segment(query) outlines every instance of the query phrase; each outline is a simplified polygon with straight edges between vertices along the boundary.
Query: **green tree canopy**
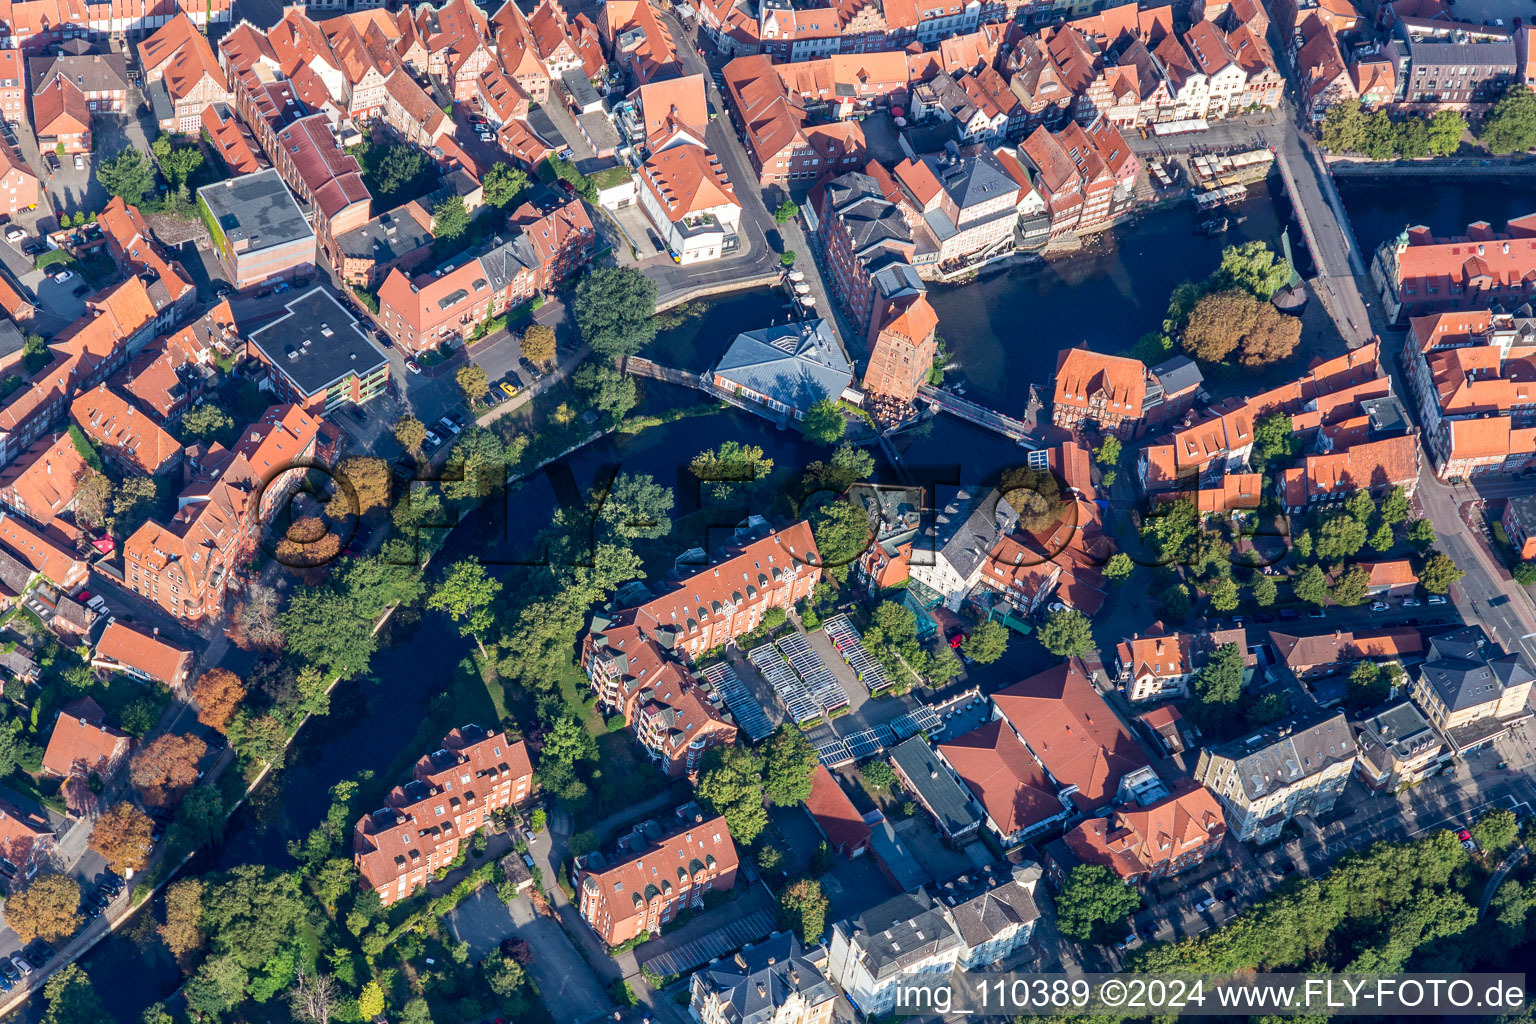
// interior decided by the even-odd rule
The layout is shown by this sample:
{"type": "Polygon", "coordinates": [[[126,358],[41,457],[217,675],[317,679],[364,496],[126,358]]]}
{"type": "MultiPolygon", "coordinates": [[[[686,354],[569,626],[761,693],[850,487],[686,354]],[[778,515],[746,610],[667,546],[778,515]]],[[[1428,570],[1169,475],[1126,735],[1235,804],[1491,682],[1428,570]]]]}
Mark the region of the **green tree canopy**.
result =
{"type": "Polygon", "coordinates": [[[1428,119],[1428,142],[1430,153],[1437,156],[1452,156],[1459,150],[1462,139],[1467,130],[1467,122],[1464,114],[1456,110],[1440,110],[1428,119]]]}
{"type": "Polygon", "coordinates": [[[1370,583],[1370,577],[1368,571],[1357,565],[1344,571],[1330,589],[1330,595],[1336,603],[1342,606],[1355,606],[1363,603],[1366,599],[1370,583]]]}
{"type": "Polygon", "coordinates": [[[1367,528],[1361,520],[1343,511],[1334,513],[1322,522],[1315,537],[1314,552],[1319,559],[1332,562],[1354,556],[1367,542],[1367,528]]]}
{"type": "Polygon", "coordinates": [[[655,283],[634,268],[598,267],[584,277],[578,286],[573,306],[574,321],[584,340],[599,357],[610,360],[635,354],[655,337],[656,329],[655,319],[657,290],[655,283]]]}
{"type": "Polygon", "coordinates": [[[43,990],[48,1006],[43,1020],[45,1024],[97,1024],[110,1018],[84,969],[77,963],[69,963],[58,970],[49,978],[43,990]]]}
{"type": "Polygon", "coordinates": [[[1316,565],[1310,565],[1292,579],[1293,594],[1297,599],[1319,606],[1323,605],[1328,597],[1328,579],[1320,567],[1316,565]]]}
{"type": "Polygon", "coordinates": [[[1362,661],[1353,668],[1348,678],[1348,699],[1352,706],[1359,708],[1373,707],[1387,698],[1389,691],[1389,684],[1386,676],[1379,665],[1371,661],[1362,661]]]}
{"type": "Polygon", "coordinates": [[[1234,287],[1246,291],[1261,301],[1266,302],[1288,282],[1292,268],[1284,258],[1276,255],[1265,242],[1256,240],[1228,246],[1223,250],[1219,267],[1213,276],[1213,284],[1220,288],[1234,287]]]}
{"type": "Polygon", "coordinates": [[[573,374],[572,381],[584,394],[592,408],[607,415],[611,423],[617,423],[638,403],[638,390],[634,379],[611,365],[588,361],[582,364],[573,374]]]}
{"type": "Polygon", "coordinates": [[[1254,578],[1251,587],[1251,592],[1255,603],[1262,607],[1269,607],[1273,605],[1278,595],[1278,587],[1273,577],[1261,574],[1254,578]]]}
{"type": "Polygon", "coordinates": [[[869,514],[862,505],[849,501],[838,500],[822,504],[813,511],[811,518],[812,531],[825,573],[840,582],[846,579],[851,567],[869,546],[873,537],[869,514]]]}
{"type": "Polygon", "coordinates": [[[1129,555],[1123,552],[1117,552],[1108,559],[1103,570],[1104,577],[1113,584],[1118,585],[1126,581],[1133,574],[1135,566],[1129,555]]]}
{"type": "Polygon", "coordinates": [[[1006,652],[1009,636],[1008,628],[995,621],[989,620],[978,624],[972,629],[961,646],[962,653],[972,661],[981,664],[992,664],[1001,658],[1006,652]]]}
{"type": "Polygon", "coordinates": [[[1059,609],[1050,613],[1036,635],[1042,645],[1051,653],[1059,657],[1067,658],[1086,654],[1094,648],[1091,623],[1084,614],[1074,609],[1059,609]]]}
{"type": "Polygon", "coordinates": [[[786,886],[780,897],[780,910],[784,923],[791,929],[808,945],[818,942],[825,931],[825,918],[830,905],[820,883],[813,879],[806,878],[795,881],[786,886]]]}
{"type": "Polygon", "coordinates": [[[1447,594],[1454,583],[1462,578],[1465,574],[1448,555],[1440,552],[1432,552],[1425,560],[1418,573],[1420,583],[1428,593],[1438,595],[1447,594]]]}
{"type": "Polygon", "coordinates": [[[1119,937],[1125,919],[1141,907],[1142,898],[1136,889],[1123,883],[1102,865],[1077,865],[1069,872],[1056,901],[1058,927],[1062,933],[1079,940],[1103,943],[1119,937]]]}
{"type": "Polygon", "coordinates": [[[489,392],[490,383],[487,371],[477,363],[466,363],[455,372],[455,379],[466,401],[472,405],[489,392]]]}
{"type": "Polygon", "coordinates": [[[1224,735],[1241,696],[1244,672],[1245,653],[1237,643],[1222,644],[1212,653],[1204,666],[1197,672],[1192,685],[1193,702],[1189,709],[1200,730],[1216,736],[1224,735]]]}
{"type": "Polygon", "coordinates": [[[657,539],[671,532],[675,496],[672,489],[659,484],[648,474],[621,473],[615,479],[598,510],[598,517],[614,537],[625,542],[640,539],[657,539]]]}
{"type": "Polygon", "coordinates": [[[529,178],[526,172],[508,162],[500,162],[492,165],[482,181],[483,193],[486,202],[500,210],[504,210],[519,198],[528,188],[529,178]]]}
{"type": "Polygon", "coordinates": [[[767,799],[779,806],[790,806],[804,802],[809,796],[812,788],[811,773],[818,761],[816,752],[797,727],[787,724],[780,726],[767,745],[763,791],[767,799]]]}
{"type": "Polygon", "coordinates": [[[768,825],[768,816],[764,805],[763,766],[755,754],[745,747],[713,747],[706,753],[696,792],[697,797],[713,812],[724,816],[732,835],[739,845],[751,844],[768,825]]]}
{"type": "Polygon", "coordinates": [[[95,162],[95,172],[97,179],[110,195],[121,198],[128,204],[136,205],[141,203],[145,195],[153,190],[153,174],[146,154],[129,147],[110,160],[99,160],[95,162]]]}
{"type": "Polygon", "coordinates": [[[459,626],[461,635],[474,637],[483,658],[488,656],[483,640],[484,635],[494,624],[492,607],[502,588],[501,581],[488,574],[477,558],[472,556],[455,563],[435,588],[428,600],[428,607],[446,612],[459,626]]]}
{"type": "Polygon", "coordinates": [[[1510,86],[1505,96],[1496,102],[1483,121],[1480,139],[1490,152],[1499,155],[1530,151],[1536,144],[1536,93],[1523,84],[1515,83],[1510,86]]]}
{"type": "Polygon", "coordinates": [[[842,439],[846,430],[847,420],[837,403],[829,398],[823,398],[812,405],[807,411],[800,424],[802,434],[812,442],[830,446],[835,444],[842,439]]]}
{"type": "Polygon", "coordinates": [[[456,239],[463,235],[470,225],[470,218],[462,198],[455,194],[442,199],[431,211],[435,237],[450,240],[456,239]]]}

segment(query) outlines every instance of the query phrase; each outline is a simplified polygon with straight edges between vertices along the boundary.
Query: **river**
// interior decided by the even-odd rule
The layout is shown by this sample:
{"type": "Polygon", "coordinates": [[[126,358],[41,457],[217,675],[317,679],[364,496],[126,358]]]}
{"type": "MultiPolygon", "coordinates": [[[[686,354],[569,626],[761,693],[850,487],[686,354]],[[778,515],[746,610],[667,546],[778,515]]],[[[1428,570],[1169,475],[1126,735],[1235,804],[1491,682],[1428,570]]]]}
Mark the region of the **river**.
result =
{"type": "MultiPolygon", "coordinates": [[[[1184,279],[1199,279],[1216,266],[1222,246],[1251,238],[1277,243],[1285,202],[1259,189],[1237,212],[1243,219],[1224,236],[1210,238],[1194,232],[1195,217],[1187,207],[1150,213],[1076,256],[1008,268],[972,284],[932,289],[943,332],[971,396],[1010,412],[1022,412],[1030,384],[1049,384],[1058,348],[1083,342],[1102,351],[1118,351],[1160,324],[1170,290],[1184,279]]],[[[193,873],[251,861],[291,867],[284,844],[319,823],[332,783],[368,769],[382,773],[416,732],[420,711],[471,644],[439,616],[425,616],[373,660],[374,680],[339,686],[331,714],[304,729],[286,768],[235,817],[222,844],[197,858],[193,873]]],[[[505,510],[479,509],[456,529],[440,557],[445,562],[475,553],[488,562],[503,560],[548,522],[559,493],[588,492],[594,479],[621,467],[678,487],[679,513],[699,507],[685,464],[700,449],[730,439],[761,445],[781,466],[799,466],[824,454],[761,418],[728,408],[713,416],[689,418],[622,438],[606,437],[561,460],[510,494],[505,510]]],[[[1486,185],[1443,186],[1434,212],[1417,211],[1408,196],[1424,195],[1416,181],[1412,188],[1347,185],[1342,189],[1363,247],[1399,231],[1405,216],[1449,233],[1476,216],[1500,223],[1511,214],[1536,209],[1536,190],[1489,189],[1486,185]]],[[[83,962],[120,1024],[137,1024],[143,1007],[172,993],[181,975],[156,941],[127,929],[99,945],[83,962]]],[[[701,315],[660,337],[647,356],[693,370],[707,368],[733,334],[786,315],[781,293],[759,289],[707,302],[701,315]]],[[[971,483],[1019,461],[1020,449],[1002,438],[942,416],[896,441],[909,465],[934,467],[934,478],[971,483]]],[[[693,403],[693,393],[648,381],[644,412],[693,403]]],[[[18,1020],[40,1020],[42,1000],[34,1000],[18,1020]]],[[[679,538],[678,550],[703,539],[679,538]]]]}

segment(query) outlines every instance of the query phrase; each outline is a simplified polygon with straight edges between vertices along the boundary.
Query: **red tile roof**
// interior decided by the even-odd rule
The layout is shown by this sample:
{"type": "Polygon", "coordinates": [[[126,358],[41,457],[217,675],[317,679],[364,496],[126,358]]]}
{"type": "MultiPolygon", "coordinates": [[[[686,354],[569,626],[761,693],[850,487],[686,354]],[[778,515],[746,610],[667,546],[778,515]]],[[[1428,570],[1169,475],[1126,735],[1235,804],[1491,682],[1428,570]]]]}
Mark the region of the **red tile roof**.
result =
{"type": "Polygon", "coordinates": [[[1115,798],[1119,784],[1124,775],[1148,765],[1147,755],[1095,689],[1081,660],[1074,657],[1069,662],[1038,674],[994,694],[994,703],[1055,779],[1063,785],[1078,787],[1070,799],[1084,812],[1104,806],[1115,798]]]}
{"type": "Polygon", "coordinates": [[[1145,807],[1128,806],[1117,809],[1111,818],[1092,818],[1076,827],[1064,837],[1067,846],[1085,863],[1108,867],[1124,880],[1133,880],[1181,857],[1219,846],[1227,832],[1224,817],[1215,796],[1202,786],[1189,784],[1183,790],[1145,807]]]}
{"type": "Polygon", "coordinates": [[[65,433],[38,440],[0,473],[0,497],[41,526],[46,527],[73,502],[80,480],[92,471],[69,435],[65,433]]]}
{"type": "Polygon", "coordinates": [[[88,565],[73,552],[27,524],[17,516],[0,511],[0,540],[24,563],[57,586],[68,589],[85,580],[88,574],[88,565]]]}
{"type": "Polygon", "coordinates": [[[937,749],[980,801],[1002,836],[1010,836],[1063,813],[1064,808],[1053,786],[1033,757],[1005,721],[996,719],[979,728],[939,745],[937,749]]]}
{"type": "Polygon", "coordinates": [[[72,703],[60,712],[43,757],[43,768],[53,774],[66,777],[73,774],[87,775],[92,772],[102,772],[120,762],[129,749],[132,740],[125,734],[104,724],[104,711],[87,697],[72,703]]]}
{"type": "Polygon", "coordinates": [[[817,764],[812,771],[812,792],[805,802],[806,809],[816,821],[833,849],[849,855],[870,844],[871,830],[857,810],[851,800],[825,766],[817,764]]]}
{"type": "Polygon", "coordinates": [[[1060,352],[1058,359],[1054,401],[1059,405],[1084,409],[1089,408],[1097,398],[1102,397],[1107,414],[1134,419],[1140,416],[1147,388],[1145,366],[1137,359],[1102,354],[1083,348],[1071,348],[1060,352]]]}
{"type": "Polygon", "coordinates": [[[680,145],[652,155],[641,167],[641,180],[671,221],[677,223],[695,214],[726,206],[741,206],[720,160],[702,146],[680,145]]]}
{"type": "Polygon", "coordinates": [[[190,665],[192,654],[151,635],[139,632],[118,621],[108,624],[96,645],[95,658],[136,670],[167,685],[178,685],[190,665]]]}
{"type": "Polygon", "coordinates": [[[113,457],[148,476],[154,476],[174,466],[183,452],[180,443],[145,414],[115,392],[102,384],[83,393],[70,404],[71,417],[91,441],[113,457]]]}

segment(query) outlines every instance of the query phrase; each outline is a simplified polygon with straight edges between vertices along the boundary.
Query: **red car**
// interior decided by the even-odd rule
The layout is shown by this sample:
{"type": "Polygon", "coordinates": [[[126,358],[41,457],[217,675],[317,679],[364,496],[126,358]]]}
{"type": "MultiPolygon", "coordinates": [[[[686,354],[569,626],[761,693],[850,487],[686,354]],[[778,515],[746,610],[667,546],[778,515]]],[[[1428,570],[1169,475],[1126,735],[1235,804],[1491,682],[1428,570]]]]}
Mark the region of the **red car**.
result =
{"type": "Polygon", "coordinates": [[[967,634],[963,633],[957,633],[949,638],[949,644],[952,649],[958,650],[967,638],[967,634]]]}

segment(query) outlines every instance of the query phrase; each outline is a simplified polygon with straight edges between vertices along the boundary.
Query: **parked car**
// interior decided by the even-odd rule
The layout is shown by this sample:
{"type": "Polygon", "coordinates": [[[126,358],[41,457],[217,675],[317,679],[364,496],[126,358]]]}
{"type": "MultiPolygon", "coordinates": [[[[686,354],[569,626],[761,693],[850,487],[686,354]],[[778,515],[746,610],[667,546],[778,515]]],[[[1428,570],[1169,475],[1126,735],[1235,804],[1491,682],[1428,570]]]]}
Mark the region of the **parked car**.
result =
{"type": "Polygon", "coordinates": [[[14,983],[8,978],[0,977],[0,992],[9,993],[14,987],[14,983]]]}
{"type": "Polygon", "coordinates": [[[76,297],[82,297],[90,291],[89,285],[82,283],[72,290],[72,294],[76,297]]]}
{"type": "Polygon", "coordinates": [[[1447,598],[1443,595],[1432,595],[1428,597],[1428,604],[1432,606],[1442,606],[1447,604],[1447,598]]]}
{"type": "Polygon", "coordinates": [[[5,232],[5,237],[8,242],[14,243],[26,237],[26,231],[18,225],[10,225],[5,232]]]}
{"type": "Polygon", "coordinates": [[[38,967],[44,966],[54,959],[56,953],[52,946],[38,939],[24,951],[31,962],[38,967]]]}
{"type": "Polygon", "coordinates": [[[1417,598],[1409,597],[1402,600],[1402,606],[1406,608],[1418,607],[1422,604],[1417,598]]]}
{"type": "Polygon", "coordinates": [[[75,278],[74,272],[66,269],[61,271],[55,275],[53,279],[57,282],[62,284],[75,278]]]}
{"type": "Polygon", "coordinates": [[[422,372],[419,363],[413,359],[408,359],[404,362],[408,371],[414,374],[419,374],[422,372]]]}
{"type": "Polygon", "coordinates": [[[1325,611],[1319,607],[1308,611],[1307,616],[1308,618],[1317,619],[1322,619],[1326,617],[1325,611]]]}
{"type": "Polygon", "coordinates": [[[1389,610],[1389,605],[1384,601],[1378,600],[1371,603],[1371,611],[1376,612],[1381,612],[1389,610]]]}
{"type": "Polygon", "coordinates": [[[461,428],[456,424],[447,416],[440,417],[439,423],[452,435],[457,435],[461,432],[461,428]]]}
{"type": "Polygon", "coordinates": [[[17,967],[7,958],[0,958],[0,975],[12,983],[19,981],[21,977],[21,974],[17,967]]]}
{"type": "Polygon", "coordinates": [[[436,449],[443,443],[441,438],[434,432],[430,429],[425,430],[425,445],[428,450],[436,449]]]}
{"type": "Polygon", "coordinates": [[[1457,838],[1463,848],[1470,852],[1475,852],[1478,848],[1477,844],[1475,840],[1467,829],[1460,829],[1457,835],[1457,838]]]}
{"type": "Polygon", "coordinates": [[[508,398],[515,397],[518,393],[518,389],[504,380],[498,384],[501,391],[505,393],[508,398]]]}
{"type": "Polygon", "coordinates": [[[34,966],[19,953],[11,955],[10,959],[14,965],[21,973],[24,976],[31,975],[34,966]]]}
{"type": "Polygon", "coordinates": [[[1213,907],[1217,901],[1212,896],[1207,896],[1194,905],[1193,909],[1198,913],[1204,913],[1213,907]]]}
{"type": "Polygon", "coordinates": [[[76,154],[73,161],[75,170],[82,171],[85,169],[84,157],[80,154],[76,154]]]}

